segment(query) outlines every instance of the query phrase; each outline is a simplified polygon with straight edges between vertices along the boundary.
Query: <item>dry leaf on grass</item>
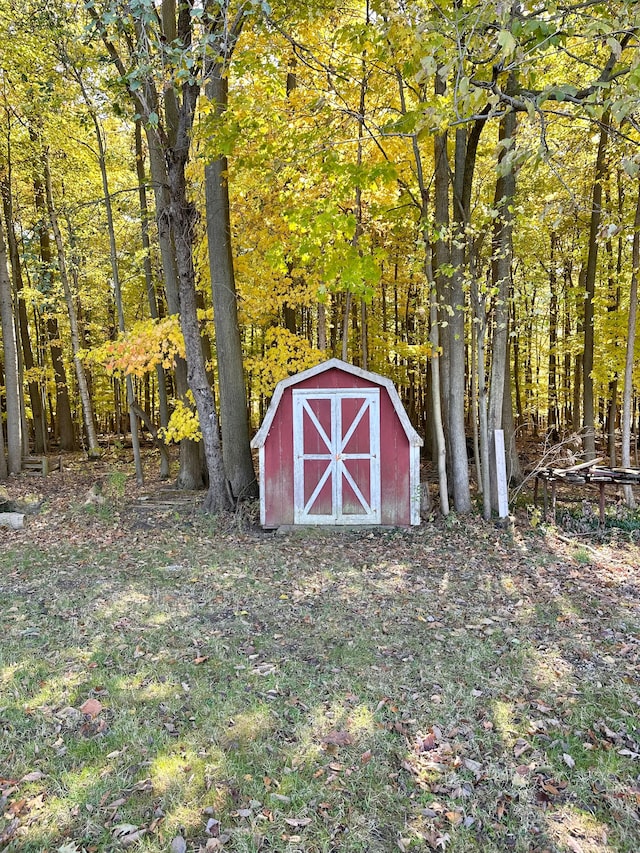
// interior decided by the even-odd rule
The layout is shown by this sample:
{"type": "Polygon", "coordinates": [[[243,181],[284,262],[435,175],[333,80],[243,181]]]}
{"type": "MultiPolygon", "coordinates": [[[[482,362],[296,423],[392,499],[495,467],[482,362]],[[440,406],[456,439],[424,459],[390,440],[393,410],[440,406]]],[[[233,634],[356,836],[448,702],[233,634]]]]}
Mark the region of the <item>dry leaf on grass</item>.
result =
{"type": "Polygon", "coordinates": [[[308,826],[312,821],[310,817],[295,819],[297,818],[286,818],[285,821],[289,826],[296,828],[308,826]]]}
{"type": "Polygon", "coordinates": [[[38,781],[43,778],[45,774],[40,771],[34,771],[27,774],[20,780],[23,783],[38,781]]]}
{"type": "Polygon", "coordinates": [[[84,714],[92,719],[101,713],[103,705],[96,699],[90,698],[85,701],[80,707],[80,711],[84,714]]]}
{"type": "Polygon", "coordinates": [[[185,839],[181,836],[175,836],[171,843],[170,849],[170,853],[186,853],[187,849],[187,845],[185,839]]]}
{"type": "Polygon", "coordinates": [[[346,746],[352,744],[353,739],[349,732],[341,730],[332,730],[327,735],[322,738],[322,743],[326,745],[335,746],[346,746]]]}

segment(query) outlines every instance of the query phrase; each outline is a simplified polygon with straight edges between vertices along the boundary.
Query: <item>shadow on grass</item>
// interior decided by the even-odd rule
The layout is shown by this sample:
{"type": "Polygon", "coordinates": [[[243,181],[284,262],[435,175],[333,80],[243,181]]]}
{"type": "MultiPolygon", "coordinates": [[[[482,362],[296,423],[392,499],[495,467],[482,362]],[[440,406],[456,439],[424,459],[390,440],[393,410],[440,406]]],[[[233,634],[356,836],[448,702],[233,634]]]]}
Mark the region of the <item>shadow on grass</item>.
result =
{"type": "Polygon", "coordinates": [[[134,550],[123,542],[35,547],[27,537],[0,558],[6,634],[0,647],[0,753],[8,758],[0,782],[5,800],[0,836],[7,851],[167,850],[177,834],[185,838],[188,850],[377,851],[424,849],[495,851],[634,851],[638,850],[637,591],[633,553],[595,548],[587,565],[559,541],[526,532],[515,537],[476,521],[453,529],[436,525],[409,533],[298,533],[276,538],[214,532],[202,521],[140,536],[134,550]],[[81,710],[87,698],[97,701],[89,714],[81,710]]]}

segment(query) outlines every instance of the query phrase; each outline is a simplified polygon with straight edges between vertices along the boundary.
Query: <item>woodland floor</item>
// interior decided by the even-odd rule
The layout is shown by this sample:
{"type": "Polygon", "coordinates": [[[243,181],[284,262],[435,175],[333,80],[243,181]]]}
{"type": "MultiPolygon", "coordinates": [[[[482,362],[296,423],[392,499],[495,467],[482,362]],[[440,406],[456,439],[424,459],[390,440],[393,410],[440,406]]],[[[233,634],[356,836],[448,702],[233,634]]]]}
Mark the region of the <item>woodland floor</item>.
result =
{"type": "Polygon", "coordinates": [[[510,530],[478,518],[428,521],[414,531],[263,533],[251,509],[225,520],[207,518],[197,511],[199,496],[183,496],[152,479],[142,491],[131,482],[130,468],[112,454],[96,465],[65,457],[63,473],[9,480],[10,497],[36,496],[39,504],[22,531],[0,530],[0,849],[17,853],[85,853],[122,850],[185,853],[208,851],[548,851],[574,853],[637,853],[640,845],[640,550],[631,533],[544,525],[524,500],[510,530]],[[105,503],[84,505],[94,482],[101,481],[105,503]]]}

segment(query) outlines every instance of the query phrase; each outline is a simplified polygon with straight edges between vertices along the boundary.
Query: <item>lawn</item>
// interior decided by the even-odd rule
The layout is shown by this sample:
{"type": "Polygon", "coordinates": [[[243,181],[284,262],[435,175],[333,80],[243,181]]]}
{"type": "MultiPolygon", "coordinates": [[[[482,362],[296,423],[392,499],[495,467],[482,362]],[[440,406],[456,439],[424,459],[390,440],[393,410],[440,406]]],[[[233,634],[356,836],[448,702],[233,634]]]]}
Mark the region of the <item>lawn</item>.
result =
{"type": "Polygon", "coordinates": [[[530,523],[525,511],[510,530],[479,520],[433,520],[412,531],[263,533],[247,509],[234,519],[212,520],[152,482],[142,496],[125,476],[105,462],[99,468],[12,481],[10,493],[40,492],[41,504],[21,531],[0,530],[0,598],[3,610],[0,665],[0,849],[17,853],[257,851],[569,851],[573,853],[636,853],[640,848],[640,550],[621,534],[596,539],[530,523]],[[104,503],[83,501],[94,479],[102,481],[104,503]]]}

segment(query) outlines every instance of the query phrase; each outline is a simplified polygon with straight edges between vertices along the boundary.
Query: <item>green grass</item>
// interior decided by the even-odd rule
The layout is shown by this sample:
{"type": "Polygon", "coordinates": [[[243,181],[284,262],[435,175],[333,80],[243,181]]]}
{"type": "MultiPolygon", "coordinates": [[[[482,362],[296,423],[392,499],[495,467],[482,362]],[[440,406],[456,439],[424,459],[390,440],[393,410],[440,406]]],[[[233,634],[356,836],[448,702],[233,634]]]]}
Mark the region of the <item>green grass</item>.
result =
{"type": "Polygon", "coordinates": [[[188,851],[378,851],[445,849],[449,851],[568,851],[579,842],[585,851],[636,853],[640,846],[638,769],[639,725],[636,552],[588,550],[589,562],[578,559],[579,550],[532,531],[527,521],[508,534],[476,520],[447,526],[434,523],[412,533],[299,533],[275,537],[194,516],[163,517],[149,531],[136,529],[117,483],[119,520],[110,512],[89,514],[76,509],[53,530],[54,518],[6,538],[0,558],[0,594],[5,604],[0,652],[0,783],[4,798],[0,821],[0,848],[13,853],[134,850],[149,853],[167,851],[177,834],[185,838],[188,851]],[[92,716],[80,710],[87,699],[98,700],[92,716]]]}

